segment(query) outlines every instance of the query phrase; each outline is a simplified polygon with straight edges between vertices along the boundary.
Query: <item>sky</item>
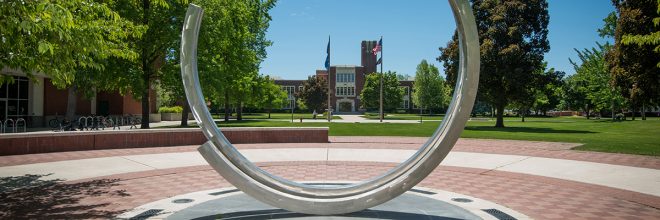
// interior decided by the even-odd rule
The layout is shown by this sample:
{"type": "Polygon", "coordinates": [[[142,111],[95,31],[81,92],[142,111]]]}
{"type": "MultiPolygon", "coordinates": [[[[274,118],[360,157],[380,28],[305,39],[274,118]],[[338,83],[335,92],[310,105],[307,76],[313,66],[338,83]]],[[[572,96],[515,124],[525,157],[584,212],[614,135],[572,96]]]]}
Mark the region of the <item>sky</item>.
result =
{"type": "MultiPolygon", "coordinates": [[[[447,44],[455,29],[455,22],[448,2],[441,0],[412,0],[406,1],[388,0],[279,0],[276,7],[271,10],[272,20],[266,37],[274,43],[267,50],[268,56],[261,65],[260,73],[284,79],[305,79],[310,75],[314,75],[316,69],[324,69],[328,37],[331,37],[331,65],[360,65],[360,44],[362,40],[377,40],[383,38],[383,67],[385,71],[395,71],[399,74],[415,75],[416,66],[424,59],[437,66],[443,65],[435,59],[441,54],[438,48],[447,44]]],[[[575,73],[569,59],[577,60],[575,48],[579,49],[595,47],[597,42],[612,41],[598,36],[597,29],[603,26],[603,20],[614,8],[609,0],[548,0],[550,18],[548,39],[552,50],[544,56],[549,67],[570,74],[575,73]]]]}

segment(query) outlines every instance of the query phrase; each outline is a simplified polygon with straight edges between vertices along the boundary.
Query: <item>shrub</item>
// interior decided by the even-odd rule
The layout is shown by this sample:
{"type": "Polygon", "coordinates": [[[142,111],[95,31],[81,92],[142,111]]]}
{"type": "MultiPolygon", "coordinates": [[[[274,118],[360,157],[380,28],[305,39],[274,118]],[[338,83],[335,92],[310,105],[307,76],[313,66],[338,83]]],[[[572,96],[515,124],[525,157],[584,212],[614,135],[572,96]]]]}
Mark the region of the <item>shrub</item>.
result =
{"type": "Polygon", "coordinates": [[[167,107],[169,106],[162,106],[164,107],[160,107],[158,111],[160,113],[182,113],[183,109],[183,107],[179,106],[167,107]]]}

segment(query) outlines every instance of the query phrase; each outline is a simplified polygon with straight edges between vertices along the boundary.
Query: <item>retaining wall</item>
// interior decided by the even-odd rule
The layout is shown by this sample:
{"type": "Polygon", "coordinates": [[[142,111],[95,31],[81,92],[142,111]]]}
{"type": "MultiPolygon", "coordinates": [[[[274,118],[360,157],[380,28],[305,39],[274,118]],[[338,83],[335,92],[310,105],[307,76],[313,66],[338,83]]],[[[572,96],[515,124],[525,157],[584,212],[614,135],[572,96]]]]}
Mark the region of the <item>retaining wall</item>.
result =
{"type": "MultiPolygon", "coordinates": [[[[56,152],[111,149],[172,146],[191,145],[200,145],[207,141],[199,128],[173,128],[171,129],[127,130],[115,131],[84,131],[62,132],[43,132],[8,134],[0,134],[0,155],[13,155],[56,152]]],[[[328,143],[328,127],[315,127],[313,128],[221,128],[223,133],[233,144],[264,143],[328,143]]]]}

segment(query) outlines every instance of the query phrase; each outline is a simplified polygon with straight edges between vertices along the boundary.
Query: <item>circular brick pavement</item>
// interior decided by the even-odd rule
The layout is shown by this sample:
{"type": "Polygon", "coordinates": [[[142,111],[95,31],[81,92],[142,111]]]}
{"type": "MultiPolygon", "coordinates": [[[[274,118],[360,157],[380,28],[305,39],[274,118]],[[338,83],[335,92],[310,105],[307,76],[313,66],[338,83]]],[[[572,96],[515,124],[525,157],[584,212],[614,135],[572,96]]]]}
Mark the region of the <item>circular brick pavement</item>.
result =
{"type": "MultiPolygon", "coordinates": [[[[230,186],[210,166],[195,166],[122,174],[68,182],[39,180],[39,176],[27,176],[3,178],[0,187],[0,219],[26,218],[56,219],[89,218],[111,218],[135,207],[154,201],[186,193],[230,186]]],[[[551,178],[523,174],[467,168],[441,166],[418,186],[455,192],[498,203],[536,219],[660,219],[660,198],[638,193],[606,187],[551,178]]],[[[479,140],[467,139],[459,142],[454,150],[476,152],[523,155],[579,160],[658,169],[660,163],[657,157],[570,151],[570,146],[549,144],[545,142],[534,142],[479,140]]],[[[396,165],[389,163],[358,162],[270,162],[257,164],[269,172],[290,179],[300,181],[361,181],[382,173],[396,165]]],[[[109,150],[1,157],[1,166],[30,163],[123,155],[194,151],[195,146],[109,150]]],[[[375,143],[367,137],[351,142],[337,137],[326,147],[374,148],[417,148],[422,138],[396,138],[386,139],[385,143],[375,143]]],[[[239,145],[239,148],[319,147],[312,144],[276,144],[272,145],[239,145]]]]}

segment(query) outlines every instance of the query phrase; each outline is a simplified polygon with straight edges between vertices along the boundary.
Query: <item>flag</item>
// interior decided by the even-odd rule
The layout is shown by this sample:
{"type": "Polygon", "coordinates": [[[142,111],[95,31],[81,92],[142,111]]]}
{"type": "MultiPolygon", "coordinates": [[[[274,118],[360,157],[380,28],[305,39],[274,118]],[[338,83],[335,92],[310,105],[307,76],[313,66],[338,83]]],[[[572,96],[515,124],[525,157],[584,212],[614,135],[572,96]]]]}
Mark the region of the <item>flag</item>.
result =
{"type": "Polygon", "coordinates": [[[381,57],[377,60],[376,65],[378,65],[382,63],[382,57],[381,57]]]}
{"type": "Polygon", "coordinates": [[[382,50],[382,36],[381,38],[374,48],[372,50],[374,55],[378,55],[376,54],[382,50]]]}
{"type": "Polygon", "coordinates": [[[326,70],[329,70],[330,66],[330,36],[328,41],[327,48],[327,56],[325,62],[325,66],[326,70]]]}

